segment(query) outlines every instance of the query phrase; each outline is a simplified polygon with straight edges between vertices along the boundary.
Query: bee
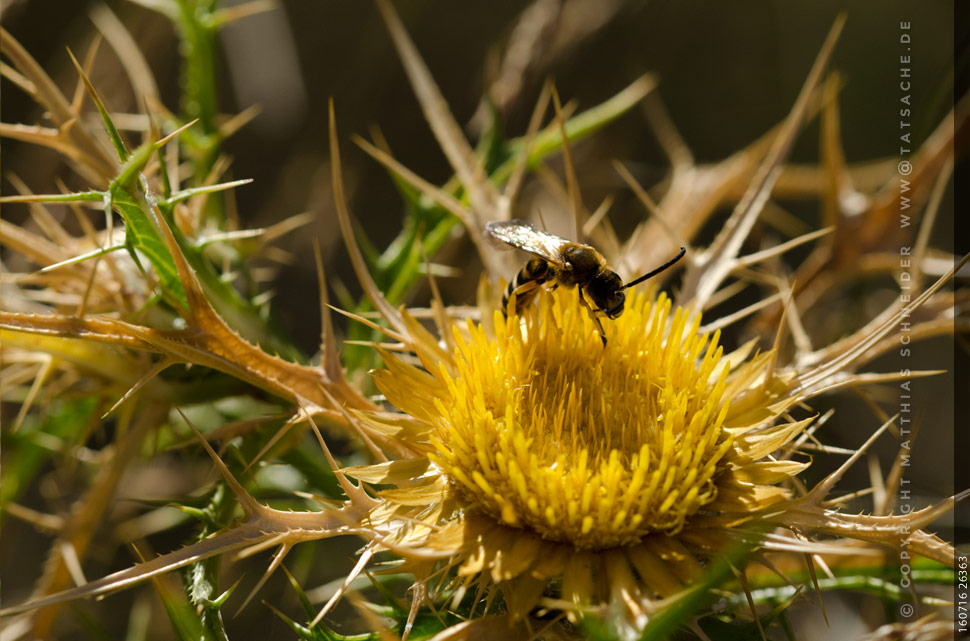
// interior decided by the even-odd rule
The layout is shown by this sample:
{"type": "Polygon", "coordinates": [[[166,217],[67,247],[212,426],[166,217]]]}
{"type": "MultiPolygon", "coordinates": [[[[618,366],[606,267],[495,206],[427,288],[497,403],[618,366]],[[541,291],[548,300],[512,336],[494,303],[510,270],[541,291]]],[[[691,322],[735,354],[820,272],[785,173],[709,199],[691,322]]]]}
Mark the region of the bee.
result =
{"type": "Polygon", "coordinates": [[[506,222],[491,222],[486,225],[486,235],[532,254],[532,258],[525,264],[509,284],[502,301],[503,314],[507,314],[509,300],[515,295],[515,313],[519,313],[532,302],[542,286],[551,283],[552,290],[559,286],[580,288],[580,300],[588,309],[599,328],[601,338],[606,342],[602,325],[596,314],[601,312],[611,319],[619,317],[624,310],[625,298],[624,290],[644,281],[668,269],[685,255],[686,249],[681,247],[679,254],[659,267],[625,284],[617,273],[610,269],[604,257],[594,248],[585,244],[570,241],[538,229],[523,221],[513,220],[506,222]]]}

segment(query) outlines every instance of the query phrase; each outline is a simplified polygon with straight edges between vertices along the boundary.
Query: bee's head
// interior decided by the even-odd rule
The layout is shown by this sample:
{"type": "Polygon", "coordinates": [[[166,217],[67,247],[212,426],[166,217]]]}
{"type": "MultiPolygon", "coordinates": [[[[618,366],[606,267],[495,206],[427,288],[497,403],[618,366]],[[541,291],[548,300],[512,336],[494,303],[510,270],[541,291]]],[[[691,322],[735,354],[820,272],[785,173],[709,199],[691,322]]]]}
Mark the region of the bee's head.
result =
{"type": "Polygon", "coordinates": [[[625,295],[622,290],[623,284],[622,280],[614,271],[607,269],[603,269],[586,285],[586,293],[598,311],[603,311],[609,318],[614,319],[620,316],[624,309],[625,295]]]}

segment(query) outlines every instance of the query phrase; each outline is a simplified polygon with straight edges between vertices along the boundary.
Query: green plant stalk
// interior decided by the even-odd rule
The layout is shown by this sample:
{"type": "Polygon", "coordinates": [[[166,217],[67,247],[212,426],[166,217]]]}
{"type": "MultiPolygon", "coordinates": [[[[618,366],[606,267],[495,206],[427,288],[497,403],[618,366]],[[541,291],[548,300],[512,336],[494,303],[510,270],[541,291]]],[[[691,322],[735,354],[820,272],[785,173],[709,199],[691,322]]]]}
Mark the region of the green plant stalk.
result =
{"type": "MultiPolygon", "coordinates": [[[[221,606],[227,594],[219,595],[219,571],[222,557],[216,556],[188,566],[184,573],[186,593],[191,603],[199,608],[203,641],[228,641],[221,613],[221,606]]],[[[204,516],[202,529],[193,542],[200,541],[229,525],[237,508],[237,504],[233,495],[226,488],[225,483],[219,482],[208,504],[202,511],[204,516]]]]}
{"type": "Polygon", "coordinates": [[[210,171],[218,155],[221,143],[216,121],[218,81],[216,70],[216,40],[220,24],[213,16],[218,0],[178,0],[179,10],[175,20],[181,40],[181,49],[183,56],[181,112],[186,122],[198,119],[203,134],[189,137],[190,148],[195,152],[195,183],[201,184],[210,171]]]}

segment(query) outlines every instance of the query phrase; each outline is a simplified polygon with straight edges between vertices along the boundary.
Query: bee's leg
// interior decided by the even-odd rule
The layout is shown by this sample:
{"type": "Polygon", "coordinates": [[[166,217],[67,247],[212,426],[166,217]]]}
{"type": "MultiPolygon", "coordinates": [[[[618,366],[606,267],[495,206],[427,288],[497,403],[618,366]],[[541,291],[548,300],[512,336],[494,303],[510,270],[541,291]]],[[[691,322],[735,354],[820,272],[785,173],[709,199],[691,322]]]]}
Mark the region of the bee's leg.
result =
{"type": "Polygon", "coordinates": [[[507,317],[512,310],[509,303],[515,293],[515,301],[514,310],[516,314],[520,314],[525,307],[532,301],[537,293],[536,289],[547,281],[550,276],[549,262],[539,257],[532,257],[509,284],[502,301],[503,314],[507,317]]]}
{"type": "Polygon", "coordinates": [[[605,335],[605,331],[600,319],[596,314],[595,310],[591,307],[588,301],[586,300],[584,292],[581,290],[579,294],[579,299],[582,304],[590,315],[592,319],[597,326],[599,334],[605,348],[607,341],[605,335]]]}
{"type": "Polygon", "coordinates": [[[531,280],[517,286],[509,291],[506,296],[506,304],[503,309],[503,314],[507,317],[509,313],[513,312],[517,315],[521,314],[522,310],[532,301],[538,292],[538,288],[544,283],[540,280],[531,280]]]}

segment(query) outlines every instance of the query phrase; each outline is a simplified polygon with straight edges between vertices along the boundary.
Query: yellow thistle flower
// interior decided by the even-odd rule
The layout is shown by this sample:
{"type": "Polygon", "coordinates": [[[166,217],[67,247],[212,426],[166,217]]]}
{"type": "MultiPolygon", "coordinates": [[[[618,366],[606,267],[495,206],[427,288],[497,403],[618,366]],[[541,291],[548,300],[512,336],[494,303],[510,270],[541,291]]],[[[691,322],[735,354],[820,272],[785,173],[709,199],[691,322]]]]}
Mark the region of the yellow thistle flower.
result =
{"type": "MultiPolygon", "coordinates": [[[[491,340],[481,327],[472,328],[469,342],[458,336],[453,378],[442,365],[438,382],[444,385],[444,395],[431,388],[420,394],[434,397],[434,453],[428,457],[454,482],[464,505],[478,509],[505,524],[534,531],[547,540],[565,542],[581,549],[599,549],[638,543],[647,533],[680,531],[687,519],[718,496],[713,476],[724,468],[733,439],[722,427],[729,406],[723,397],[729,365],[722,362],[716,337],[697,336],[698,320],[688,325],[688,315],[680,308],[673,314],[665,296],[650,305],[642,296],[635,298],[625,316],[611,325],[606,347],[599,345],[589,317],[575,300],[564,301],[561,294],[544,298],[539,317],[520,333],[517,316],[499,324],[496,338],[491,340]]],[[[381,389],[407,412],[412,407],[391,376],[384,379],[381,389]]]]}
{"type": "MultiPolygon", "coordinates": [[[[575,291],[561,290],[541,297],[538,312],[504,319],[496,312],[493,335],[480,324],[468,323],[467,336],[454,329],[455,351],[442,361],[436,344],[418,339],[409,344],[427,370],[384,352],[388,368],[373,375],[386,399],[427,427],[409,430],[409,448],[424,452],[429,465],[399,488],[381,493],[386,504],[376,509],[388,519],[399,519],[405,511],[427,534],[425,546],[451,554],[461,576],[502,584],[517,617],[529,611],[552,581],[562,577],[562,600],[581,606],[628,598],[631,616],[643,614],[638,599],[673,596],[700,573],[702,557],[725,549],[740,524],[766,514],[789,498],[789,492],[776,484],[799,473],[808,464],[769,457],[796,437],[810,421],[777,421],[791,402],[778,402],[782,380],[764,377],[770,353],[746,359],[747,347],[725,357],[715,335],[699,334],[700,318],[672,305],[666,295],[633,294],[623,317],[607,324],[605,347],[575,291]]],[[[385,434],[391,426],[376,413],[362,415],[370,426],[385,434]]],[[[372,481],[381,468],[349,469],[350,475],[372,481]]],[[[414,544],[414,531],[402,531],[399,539],[414,544]]]]}

